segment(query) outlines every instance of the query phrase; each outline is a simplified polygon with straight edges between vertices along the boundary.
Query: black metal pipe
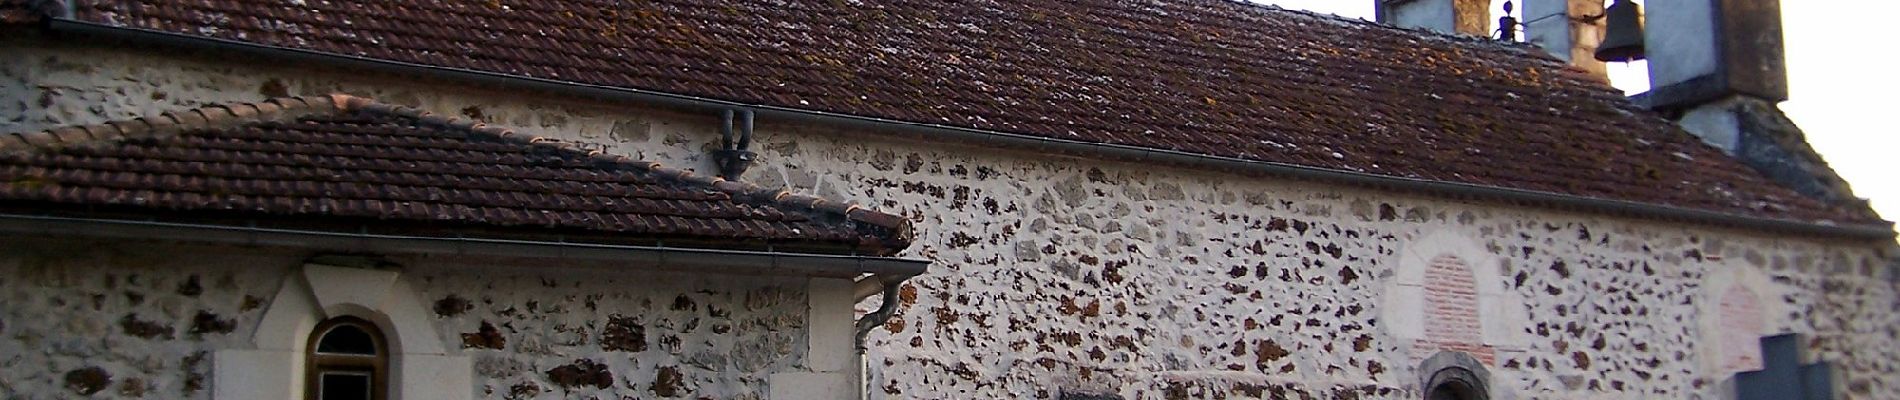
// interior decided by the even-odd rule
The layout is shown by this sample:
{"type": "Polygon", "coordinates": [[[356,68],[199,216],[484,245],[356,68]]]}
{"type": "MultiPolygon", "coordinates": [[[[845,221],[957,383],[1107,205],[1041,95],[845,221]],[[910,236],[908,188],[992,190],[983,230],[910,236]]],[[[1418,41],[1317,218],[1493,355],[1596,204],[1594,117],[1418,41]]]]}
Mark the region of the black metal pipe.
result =
{"type": "Polygon", "coordinates": [[[915,275],[905,275],[885,277],[881,275],[871,277],[866,279],[880,279],[883,287],[882,292],[882,302],[878,309],[864,316],[856,322],[856,330],[854,338],[855,347],[858,353],[862,354],[866,349],[865,341],[871,331],[877,327],[884,324],[894,315],[899,303],[899,289],[903,283],[915,275]]]}
{"type": "Polygon", "coordinates": [[[873,275],[863,279],[877,279],[881,287],[882,298],[878,309],[866,314],[855,322],[854,349],[859,363],[858,380],[857,384],[860,392],[859,399],[865,399],[870,390],[868,373],[872,366],[865,357],[867,350],[866,341],[869,334],[879,326],[885,325],[895,314],[900,304],[900,289],[904,283],[917,275],[873,275]]]}
{"type": "Polygon", "coordinates": [[[698,110],[715,109],[755,110],[769,117],[928,135],[933,138],[1054,153],[1085,153],[1122,161],[1162,163],[1185,167],[1321,181],[1449,196],[1457,198],[1473,197],[1671,221],[1681,221],[1779,233],[1868,240],[1892,240],[1895,236],[1892,223],[1852,225],[1736,215],[1688,208],[1537,191],[1379,175],[1306,166],[1123,145],[1076,141],[927,123],[912,122],[733,101],[630,88],[606,86],[377,59],[95,23],[59,17],[49,22],[49,29],[61,33],[87,35],[138,43],[235,52],[291,62],[310,62],[397,74],[420,75],[475,83],[546,91],[579,96],[698,110]]]}
{"type": "Polygon", "coordinates": [[[721,112],[721,126],[720,131],[722,139],[721,144],[721,150],[731,150],[735,149],[734,144],[734,110],[730,109],[726,109],[721,112]]]}
{"type": "Polygon", "coordinates": [[[722,111],[721,131],[722,135],[722,148],[712,151],[720,177],[730,180],[740,180],[743,174],[757,160],[757,154],[749,150],[754,126],[753,112],[749,110],[740,110],[736,111],[742,120],[739,131],[735,133],[733,128],[735,110],[729,108],[722,111]]]}
{"type": "Polygon", "coordinates": [[[65,236],[295,248],[332,252],[482,256],[487,257],[544,258],[614,262],[618,266],[644,267],[667,270],[765,275],[795,275],[853,279],[868,273],[883,276],[914,276],[924,273],[932,261],[917,259],[811,254],[758,251],[727,250],[451,237],[406,236],[218,225],[7,214],[0,214],[0,233],[39,236],[65,236]]]}
{"type": "Polygon", "coordinates": [[[740,133],[738,145],[734,150],[745,151],[749,151],[749,146],[753,136],[755,121],[755,113],[751,110],[743,110],[743,124],[740,133]]]}

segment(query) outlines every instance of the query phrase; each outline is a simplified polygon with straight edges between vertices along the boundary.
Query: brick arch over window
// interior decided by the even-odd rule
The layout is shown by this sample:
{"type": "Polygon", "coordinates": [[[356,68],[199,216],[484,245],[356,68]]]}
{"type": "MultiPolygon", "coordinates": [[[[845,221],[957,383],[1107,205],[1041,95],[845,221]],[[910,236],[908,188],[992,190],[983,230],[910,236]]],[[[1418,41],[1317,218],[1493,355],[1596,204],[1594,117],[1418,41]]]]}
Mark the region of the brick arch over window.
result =
{"type": "Polygon", "coordinates": [[[1487,364],[1494,365],[1499,352],[1523,350],[1527,345],[1523,323],[1528,317],[1522,297],[1506,289],[1500,269],[1502,260],[1474,241],[1456,232],[1441,231],[1420,235],[1408,240],[1398,257],[1395,275],[1384,284],[1386,289],[1381,304],[1381,316],[1387,331],[1409,348],[1408,354],[1416,361],[1443,351],[1465,352],[1487,364]]]}

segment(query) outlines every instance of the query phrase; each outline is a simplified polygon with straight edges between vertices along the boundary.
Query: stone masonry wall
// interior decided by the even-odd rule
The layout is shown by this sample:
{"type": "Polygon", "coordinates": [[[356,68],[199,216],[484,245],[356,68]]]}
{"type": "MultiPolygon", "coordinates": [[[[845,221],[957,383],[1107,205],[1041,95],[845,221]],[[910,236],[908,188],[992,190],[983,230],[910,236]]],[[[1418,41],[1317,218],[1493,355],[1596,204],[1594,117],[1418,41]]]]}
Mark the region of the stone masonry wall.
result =
{"type": "MultiPolygon", "coordinates": [[[[864,132],[762,119],[754,144],[762,159],[746,180],[862,202],[913,218],[922,237],[905,255],[937,260],[931,272],[903,288],[901,314],[871,338],[872,398],[1054,398],[1067,394],[1149,399],[1222,398],[1418,398],[1419,362],[1446,345],[1487,348],[1496,398],[1722,398],[1727,373],[1711,354],[1721,338],[1712,287],[1741,283],[1762,294],[1765,331],[1808,333],[1811,353],[1841,365],[1850,398],[1900,398],[1900,291],[1877,246],[1790,238],[1670,222],[1656,222],[1219,173],[945,145],[864,132]],[[1407,291],[1408,278],[1442,255],[1466,261],[1478,301],[1442,309],[1476,314],[1483,343],[1414,336],[1426,322],[1387,309],[1434,301],[1407,291]]],[[[212,56],[174,57],[107,47],[60,47],[36,41],[0,42],[18,60],[0,65],[0,117],[1,132],[94,122],[204,104],[339,91],[466,116],[667,164],[708,169],[707,151],[718,141],[713,117],[434,82],[238,64],[212,56]]],[[[455,332],[470,332],[477,320],[461,316],[455,332]]]]}
{"type": "MultiPolygon", "coordinates": [[[[796,370],[803,360],[803,280],[688,275],[642,271],[495,264],[494,260],[399,260],[433,312],[432,322],[447,347],[473,358],[475,394],[487,399],[634,398],[764,399],[770,373],[796,370]]],[[[209,398],[215,350],[256,348],[250,337],[288,273],[301,263],[305,254],[224,246],[183,246],[6,237],[0,244],[0,388],[0,397],[29,399],[98,398],[209,398]]]]}
{"type": "Polygon", "coordinates": [[[6,236],[0,238],[0,391],[1,397],[27,399],[108,398],[208,398],[211,385],[211,353],[221,348],[248,347],[250,336],[289,266],[282,255],[217,248],[166,249],[79,241],[59,241],[6,236]]]}
{"type": "Polygon", "coordinates": [[[526,399],[601,398],[764,399],[771,373],[795,371],[803,362],[806,326],[804,280],[616,270],[610,265],[587,268],[488,264],[475,259],[449,262],[431,261],[411,272],[423,299],[432,309],[439,335],[474,359],[476,395],[492,399],[526,399]]]}

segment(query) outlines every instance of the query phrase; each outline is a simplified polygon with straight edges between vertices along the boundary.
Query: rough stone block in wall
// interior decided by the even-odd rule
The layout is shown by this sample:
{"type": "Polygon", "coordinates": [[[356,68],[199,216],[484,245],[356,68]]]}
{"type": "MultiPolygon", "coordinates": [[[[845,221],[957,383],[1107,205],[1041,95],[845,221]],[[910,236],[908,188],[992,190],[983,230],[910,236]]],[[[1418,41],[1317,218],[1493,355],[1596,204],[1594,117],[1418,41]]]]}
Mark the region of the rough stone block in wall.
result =
{"type": "MultiPolygon", "coordinates": [[[[948,145],[762,119],[754,145],[762,159],[746,179],[856,201],[913,218],[922,237],[906,255],[936,259],[932,273],[906,286],[900,315],[870,339],[873,398],[1051,398],[1068,388],[1132,399],[1289,397],[1344,398],[1416,398],[1420,343],[1398,340],[1382,315],[1384,284],[1395,278],[1397,259],[1426,235],[1447,232],[1471,242],[1493,262],[1466,266],[1519,301],[1525,314],[1499,329],[1523,336],[1522,345],[1495,349],[1491,373],[1498,390],[1522,398],[1711,398],[1724,378],[1697,349],[1720,338],[1698,324],[1702,306],[1718,301],[1701,289],[1708,281],[1745,269],[1760,270],[1777,296],[1763,296],[1767,330],[1811,334],[1811,354],[1841,361],[1850,399],[1900,398],[1900,339],[1894,282],[1866,247],[1713,228],[1336,187],[1322,184],[948,145]]],[[[125,49],[77,48],[7,41],[5,51],[31,61],[0,66],[4,79],[59,79],[66,87],[0,90],[0,107],[21,107],[24,120],[1,130],[90,122],[204,102],[256,100],[268,89],[300,94],[338,90],[433,110],[460,110],[466,115],[670,165],[711,170],[705,151],[718,141],[714,116],[678,114],[626,105],[588,105],[589,100],[517,95],[365,75],[316,73],[279,66],[233,64],[167,55],[108,54],[125,49]]],[[[586,366],[575,357],[538,359],[531,367],[513,357],[493,357],[477,368],[544,371],[564,365],[586,366]]],[[[443,335],[482,334],[481,317],[445,318],[443,335]]],[[[558,390],[548,383],[517,386],[495,380],[493,397],[558,390]]],[[[659,378],[665,366],[641,364],[632,375],[659,378]]],[[[487,317],[497,332],[506,332],[499,317],[487,317]]],[[[523,345],[507,336],[503,349],[523,345]]]]}

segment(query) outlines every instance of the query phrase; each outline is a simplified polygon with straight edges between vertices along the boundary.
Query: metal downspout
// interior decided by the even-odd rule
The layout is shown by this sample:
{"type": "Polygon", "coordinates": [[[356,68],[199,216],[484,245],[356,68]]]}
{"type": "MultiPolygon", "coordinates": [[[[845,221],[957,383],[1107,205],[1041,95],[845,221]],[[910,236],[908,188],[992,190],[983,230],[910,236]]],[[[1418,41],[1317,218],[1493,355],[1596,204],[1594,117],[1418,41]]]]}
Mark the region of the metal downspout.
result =
{"type": "Polygon", "coordinates": [[[886,280],[880,275],[875,275],[869,279],[877,279],[883,281],[881,293],[883,301],[878,309],[866,315],[856,322],[855,347],[859,353],[863,353],[865,349],[865,340],[870,332],[890,319],[894,314],[898,305],[899,287],[906,281],[915,275],[898,277],[894,279],[886,280]]]}
{"type": "Polygon", "coordinates": [[[740,180],[744,172],[757,160],[758,154],[749,150],[754,130],[755,120],[754,111],[747,109],[726,109],[721,112],[721,147],[711,153],[717,162],[720,177],[730,180],[740,180]],[[735,133],[735,113],[740,120],[739,130],[735,133]]]}
{"type": "MultiPolygon", "coordinates": [[[[870,371],[871,365],[867,355],[865,342],[870,332],[887,322],[893,317],[899,305],[899,288],[909,279],[918,275],[900,275],[889,278],[884,275],[872,275],[860,281],[861,286],[866,281],[875,281],[880,288],[878,293],[882,293],[882,302],[877,310],[867,314],[856,322],[856,330],[854,340],[855,355],[858,359],[858,387],[860,400],[868,399],[872,386],[870,379],[870,371]]],[[[863,296],[856,299],[861,301],[863,296]]]]}

